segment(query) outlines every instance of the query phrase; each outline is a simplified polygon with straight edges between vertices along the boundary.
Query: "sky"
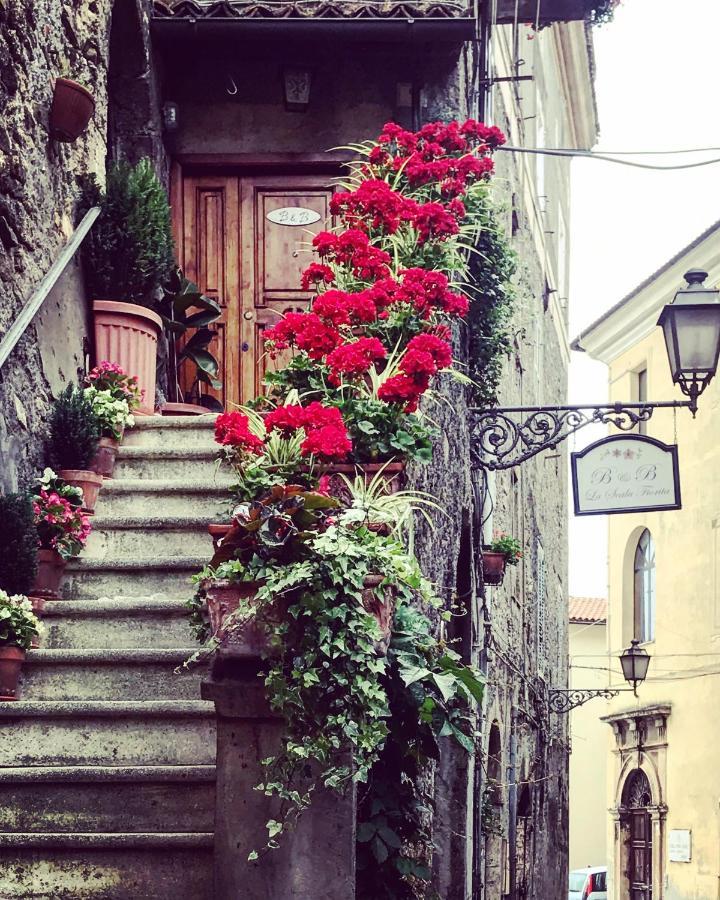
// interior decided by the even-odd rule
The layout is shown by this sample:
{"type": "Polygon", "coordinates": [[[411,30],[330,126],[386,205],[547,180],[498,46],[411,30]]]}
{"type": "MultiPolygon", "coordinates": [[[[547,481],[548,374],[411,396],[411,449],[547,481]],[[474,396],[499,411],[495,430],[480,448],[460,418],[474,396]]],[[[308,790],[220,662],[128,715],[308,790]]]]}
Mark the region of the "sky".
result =
{"type": "MultiPolygon", "coordinates": [[[[720,27],[720,0],[623,0],[612,23],[593,29],[597,68],[596,85],[600,130],[596,152],[666,150],[711,147],[720,148],[720,57],[717,50],[720,27]]],[[[595,160],[575,159],[571,167],[571,226],[570,337],[574,337],[720,217],[720,164],[675,172],[645,171],[595,160]]],[[[607,596],[607,520],[603,516],[575,518],[570,511],[570,596],[607,596]]],[[[569,403],[603,403],[607,397],[607,368],[579,353],[573,353],[569,376],[569,403]]],[[[668,165],[720,157],[719,152],[684,156],[628,157],[634,161],[668,165]]],[[[606,431],[589,427],[570,440],[570,449],[578,450],[606,431]]]]}

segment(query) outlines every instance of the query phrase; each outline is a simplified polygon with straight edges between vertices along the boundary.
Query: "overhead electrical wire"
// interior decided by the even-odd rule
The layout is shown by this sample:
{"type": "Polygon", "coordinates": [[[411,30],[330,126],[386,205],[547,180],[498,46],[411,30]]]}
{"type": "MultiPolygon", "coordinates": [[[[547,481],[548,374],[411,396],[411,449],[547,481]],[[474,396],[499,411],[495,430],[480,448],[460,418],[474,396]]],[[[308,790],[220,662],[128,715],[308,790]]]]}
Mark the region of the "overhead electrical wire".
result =
{"type": "Polygon", "coordinates": [[[720,163],[720,157],[697,162],[672,165],[655,165],[616,158],[611,155],[589,151],[583,151],[564,149],[530,148],[515,147],[509,144],[496,148],[501,151],[551,156],[600,160],[635,168],[659,171],[673,171],[697,168],[720,163]]]}

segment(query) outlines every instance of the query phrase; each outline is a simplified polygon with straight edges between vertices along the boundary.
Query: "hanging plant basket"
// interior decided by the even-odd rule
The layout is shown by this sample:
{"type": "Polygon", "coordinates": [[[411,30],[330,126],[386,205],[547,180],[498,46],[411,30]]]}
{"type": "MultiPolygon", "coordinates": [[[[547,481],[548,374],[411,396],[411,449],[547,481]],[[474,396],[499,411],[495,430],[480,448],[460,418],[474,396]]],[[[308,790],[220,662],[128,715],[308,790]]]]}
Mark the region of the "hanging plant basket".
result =
{"type": "Polygon", "coordinates": [[[103,476],[91,470],[60,470],[58,474],[67,484],[80,488],[83,493],[83,512],[88,515],[94,515],[94,511],[100,488],[102,484],[103,476]]]}
{"type": "Polygon", "coordinates": [[[95,103],[93,96],[88,90],[78,83],[66,78],[56,78],[49,118],[50,134],[56,140],[63,142],[73,142],[85,131],[94,113],[95,103]]]}
{"type": "Polygon", "coordinates": [[[0,646],[0,701],[16,701],[18,697],[18,685],[22,664],[26,656],[26,651],[15,645],[5,644],[0,646]]]}
{"type": "Polygon", "coordinates": [[[507,563],[507,558],[506,554],[483,548],[482,552],[483,564],[483,580],[485,584],[496,586],[502,584],[507,563]]]}

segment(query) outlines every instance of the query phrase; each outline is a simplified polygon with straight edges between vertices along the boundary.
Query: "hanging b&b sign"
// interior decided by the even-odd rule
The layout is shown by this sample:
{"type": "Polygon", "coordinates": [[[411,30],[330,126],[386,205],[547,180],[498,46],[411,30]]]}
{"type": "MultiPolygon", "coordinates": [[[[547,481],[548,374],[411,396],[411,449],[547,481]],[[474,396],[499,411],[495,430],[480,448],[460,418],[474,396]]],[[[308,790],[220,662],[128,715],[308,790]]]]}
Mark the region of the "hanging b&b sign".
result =
{"type": "Polygon", "coordinates": [[[681,502],[677,447],[642,435],[613,435],[592,444],[580,452],[571,454],[571,464],[575,515],[610,514],[680,509],[681,502]]]}

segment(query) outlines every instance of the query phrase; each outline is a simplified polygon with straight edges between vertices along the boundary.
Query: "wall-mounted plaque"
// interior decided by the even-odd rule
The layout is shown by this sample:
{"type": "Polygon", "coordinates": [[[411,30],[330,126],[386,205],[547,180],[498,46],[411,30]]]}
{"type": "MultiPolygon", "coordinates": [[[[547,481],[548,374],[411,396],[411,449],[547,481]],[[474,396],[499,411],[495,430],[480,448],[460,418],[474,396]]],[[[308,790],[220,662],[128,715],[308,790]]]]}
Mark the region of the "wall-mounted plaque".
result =
{"type": "Polygon", "coordinates": [[[691,830],[685,829],[674,829],[669,831],[668,847],[669,851],[669,860],[672,862],[691,862],[692,845],[691,830]]]}
{"type": "Polygon", "coordinates": [[[288,226],[306,226],[319,221],[321,217],[320,213],[315,210],[303,207],[282,207],[268,212],[266,218],[270,221],[276,224],[288,226]]]}
{"type": "Polygon", "coordinates": [[[650,437],[639,435],[614,435],[596,442],[579,452],[571,454],[571,462],[575,515],[611,514],[680,509],[681,503],[677,446],[665,444],[650,437]]]}

